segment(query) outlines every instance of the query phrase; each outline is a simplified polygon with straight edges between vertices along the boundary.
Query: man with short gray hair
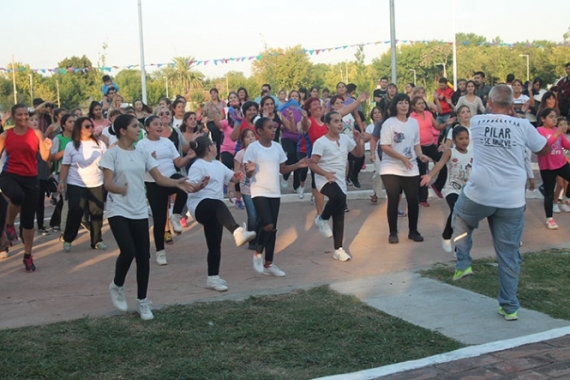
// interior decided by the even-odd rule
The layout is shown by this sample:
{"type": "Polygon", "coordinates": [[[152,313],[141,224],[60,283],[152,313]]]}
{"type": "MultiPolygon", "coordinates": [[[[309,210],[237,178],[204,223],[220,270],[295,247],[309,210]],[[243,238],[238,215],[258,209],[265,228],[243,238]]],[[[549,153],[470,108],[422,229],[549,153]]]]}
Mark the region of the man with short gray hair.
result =
{"type": "Polygon", "coordinates": [[[526,146],[538,155],[545,155],[548,151],[547,142],[527,120],[514,117],[513,94],[512,89],[505,85],[499,85],[492,88],[489,94],[488,106],[490,114],[473,116],[470,123],[470,136],[473,148],[473,167],[468,181],[457,201],[454,209],[453,224],[455,236],[455,249],[457,260],[453,281],[473,274],[470,253],[472,246],[472,233],[482,219],[487,217],[497,257],[500,287],[498,298],[499,306],[498,313],[508,320],[518,320],[517,311],[520,306],[517,296],[517,290],[521,259],[519,248],[524,222],[526,172],[525,168],[526,146]]]}

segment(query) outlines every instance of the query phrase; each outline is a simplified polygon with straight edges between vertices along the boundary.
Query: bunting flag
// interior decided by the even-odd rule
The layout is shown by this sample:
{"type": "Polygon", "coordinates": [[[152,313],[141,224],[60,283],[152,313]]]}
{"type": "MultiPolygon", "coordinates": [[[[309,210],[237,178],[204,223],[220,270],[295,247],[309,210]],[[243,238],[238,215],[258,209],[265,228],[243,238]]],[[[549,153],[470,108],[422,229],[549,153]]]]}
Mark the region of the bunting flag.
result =
{"type": "MultiPolygon", "coordinates": [[[[63,75],[67,73],[76,73],[94,70],[102,72],[111,72],[112,70],[133,69],[141,66],[138,64],[129,64],[131,65],[119,66],[87,67],[79,68],[72,67],[64,68],[50,68],[32,69],[33,72],[45,74],[48,73],[60,73],[63,75]]],[[[188,66],[195,66],[206,65],[212,61],[214,65],[223,64],[227,64],[231,62],[242,62],[254,60],[260,61],[265,55],[276,57],[284,55],[284,53],[271,53],[261,54],[254,56],[248,56],[221,58],[202,60],[194,60],[186,62],[188,66]]],[[[371,45],[388,44],[392,42],[387,40],[348,45],[344,45],[333,47],[314,49],[302,49],[299,53],[311,55],[317,55],[337,50],[358,47],[362,47],[371,45]]],[[[478,43],[476,46],[496,46],[512,48],[517,47],[531,48],[532,47],[546,47],[545,44],[522,42],[515,43],[493,42],[485,42],[478,43]]],[[[410,44],[421,43],[426,44],[431,42],[435,42],[439,44],[453,44],[448,41],[434,40],[430,41],[426,40],[396,40],[396,44],[410,44]]],[[[175,62],[157,63],[145,64],[145,67],[155,67],[160,68],[164,66],[175,67],[175,62]]],[[[551,43],[550,46],[570,46],[570,42],[565,41],[561,43],[551,43]]],[[[12,73],[12,69],[0,67],[0,72],[12,73]]],[[[470,46],[470,41],[464,41],[462,42],[457,42],[457,45],[470,46]]],[[[16,67],[14,71],[25,71],[26,67],[16,67]]]]}

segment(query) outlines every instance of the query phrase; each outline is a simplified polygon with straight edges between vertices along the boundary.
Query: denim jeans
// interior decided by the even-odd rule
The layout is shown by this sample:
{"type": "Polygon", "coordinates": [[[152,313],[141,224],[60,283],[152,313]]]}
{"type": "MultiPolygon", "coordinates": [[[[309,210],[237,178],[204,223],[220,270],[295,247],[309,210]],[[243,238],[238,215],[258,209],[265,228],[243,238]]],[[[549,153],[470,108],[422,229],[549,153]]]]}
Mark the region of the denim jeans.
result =
{"type": "Polygon", "coordinates": [[[457,259],[456,270],[464,270],[470,266],[472,262],[470,255],[472,244],[472,233],[482,219],[487,217],[498,262],[498,268],[500,288],[498,295],[498,302],[507,313],[514,313],[521,306],[517,297],[517,291],[520,269],[520,265],[522,261],[519,248],[524,225],[524,214],[525,206],[517,208],[500,208],[485,206],[474,202],[461,193],[455,205],[453,217],[453,227],[456,238],[455,249],[457,259]]]}
{"type": "MultiPolygon", "coordinates": [[[[259,220],[251,195],[246,194],[242,194],[242,198],[247,214],[247,230],[252,231],[259,233],[258,228],[259,230],[259,220]]],[[[257,246],[257,236],[253,240],[249,242],[249,248],[253,248],[257,246]]]]}

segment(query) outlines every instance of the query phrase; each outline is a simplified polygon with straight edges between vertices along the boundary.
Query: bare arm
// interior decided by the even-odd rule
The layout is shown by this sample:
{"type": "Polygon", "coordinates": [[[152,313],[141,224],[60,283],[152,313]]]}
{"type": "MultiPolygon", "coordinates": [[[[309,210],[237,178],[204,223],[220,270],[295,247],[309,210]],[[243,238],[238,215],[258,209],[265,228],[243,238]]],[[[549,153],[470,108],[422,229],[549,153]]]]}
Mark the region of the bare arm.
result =
{"type": "Polygon", "coordinates": [[[52,141],[50,139],[46,139],[42,133],[38,130],[34,130],[39,140],[39,152],[41,157],[43,161],[48,161],[48,160],[50,156],[50,150],[52,145],[52,141]]]}
{"type": "Polygon", "coordinates": [[[451,150],[446,150],[443,154],[441,158],[436,164],[429,172],[428,174],[424,175],[420,183],[420,186],[426,186],[430,182],[432,178],[436,176],[442,168],[446,165],[449,160],[451,156],[451,150]]]}

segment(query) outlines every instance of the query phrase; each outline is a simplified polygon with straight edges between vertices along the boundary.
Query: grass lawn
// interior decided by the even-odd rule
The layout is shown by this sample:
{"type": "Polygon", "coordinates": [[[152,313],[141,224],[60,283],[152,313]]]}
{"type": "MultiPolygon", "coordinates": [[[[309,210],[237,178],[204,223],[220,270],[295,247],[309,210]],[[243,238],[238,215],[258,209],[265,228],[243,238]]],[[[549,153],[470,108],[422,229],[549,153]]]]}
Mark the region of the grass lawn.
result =
{"type": "Polygon", "coordinates": [[[356,298],[339,294],[326,287],[319,287],[306,291],[296,291],[285,295],[254,297],[242,302],[226,301],[169,307],[155,312],[155,320],[145,322],[133,313],[114,317],[90,318],[42,326],[0,331],[0,379],[7,379],[239,379],[303,379],[355,371],[428,356],[461,348],[462,344],[438,333],[415,326],[365,305],[356,298]]]}
{"type": "MultiPolygon", "coordinates": [[[[522,307],[542,312],[556,318],[570,319],[570,272],[570,250],[549,249],[541,252],[524,254],[518,289],[518,296],[522,307]]],[[[455,264],[438,264],[432,268],[421,272],[423,276],[438,280],[449,284],[467,289],[493,298],[497,296],[499,290],[498,271],[496,259],[473,260],[473,275],[454,282],[452,278],[455,270],[455,264]]]]}

